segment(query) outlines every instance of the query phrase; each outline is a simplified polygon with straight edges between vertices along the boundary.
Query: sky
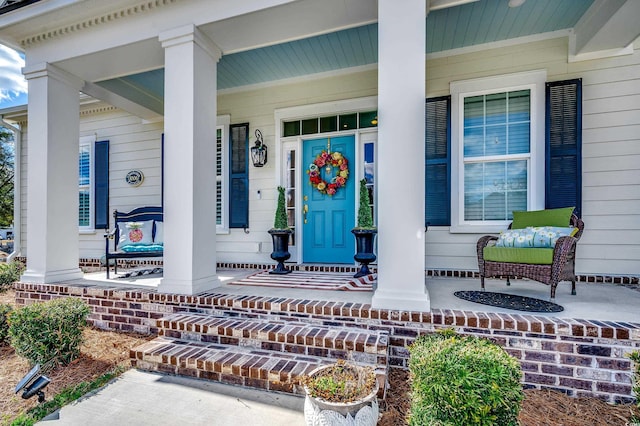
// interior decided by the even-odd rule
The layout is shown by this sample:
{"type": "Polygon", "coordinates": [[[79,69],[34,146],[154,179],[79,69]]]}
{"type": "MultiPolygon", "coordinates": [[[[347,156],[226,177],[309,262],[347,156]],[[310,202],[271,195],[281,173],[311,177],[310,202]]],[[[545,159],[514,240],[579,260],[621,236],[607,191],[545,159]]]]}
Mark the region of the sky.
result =
{"type": "Polygon", "coordinates": [[[18,105],[23,105],[27,104],[27,83],[20,71],[25,64],[24,57],[16,51],[1,44],[0,45],[0,110],[6,108],[18,105]]]}

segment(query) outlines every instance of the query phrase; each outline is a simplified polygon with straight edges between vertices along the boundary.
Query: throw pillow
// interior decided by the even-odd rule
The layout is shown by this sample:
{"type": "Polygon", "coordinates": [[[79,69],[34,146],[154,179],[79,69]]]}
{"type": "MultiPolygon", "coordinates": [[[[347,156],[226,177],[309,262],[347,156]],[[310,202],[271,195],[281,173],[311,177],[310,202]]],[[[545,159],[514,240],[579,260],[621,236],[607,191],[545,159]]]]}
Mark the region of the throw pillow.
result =
{"type": "Polygon", "coordinates": [[[119,233],[118,250],[127,245],[143,245],[152,243],[152,231],[153,221],[141,221],[137,222],[131,222],[119,223],[119,233]]]}
{"type": "Polygon", "coordinates": [[[163,245],[164,238],[163,235],[163,221],[156,221],[154,222],[155,226],[155,230],[153,242],[156,244],[163,245]]]}
{"type": "Polygon", "coordinates": [[[551,209],[534,211],[514,211],[513,216],[512,229],[523,229],[527,227],[552,226],[557,227],[568,227],[574,207],[568,207],[566,208],[551,209]]]}
{"type": "Polygon", "coordinates": [[[579,229],[572,227],[528,227],[524,229],[515,229],[502,232],[501,233],[495,247],[531,248],[553,248],[560,237],[565,236],[572,236],[576,234],[579,229]]]}

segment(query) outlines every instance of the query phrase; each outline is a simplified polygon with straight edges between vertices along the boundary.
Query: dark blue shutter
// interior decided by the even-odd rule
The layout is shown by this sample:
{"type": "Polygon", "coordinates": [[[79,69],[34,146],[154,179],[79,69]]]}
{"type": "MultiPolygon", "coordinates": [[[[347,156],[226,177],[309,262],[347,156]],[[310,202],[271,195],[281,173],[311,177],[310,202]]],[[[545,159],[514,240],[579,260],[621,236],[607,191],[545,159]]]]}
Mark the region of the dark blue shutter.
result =
{"type": "Polygon", "coordinates": [[[576,215],[581,216],[582,187],[581,178],[582,173],[581,160],[582,110],[582,79],[546,83],[546,144],[545,151],[546,155],[545,168],[546,172],[545,181],[545,209],[576,206],[576,215]]]}
{"type": "Polygon", "coordinates": [[[165,159],[164,138],[164,132],[161,136],[161,207],[164,208],[164,170],[165,159]]]}
{"type": "Polygon", "coordinates": [[[249,123],[230,125],[229,154],[230,163],[229,172],[229,228],[248,228],[249,224],[249,183],[248,179],[249,171],[248,153],[249,145],[249,123]]]}
{"type": "Polygon", "coordinates": [[[109,141],[96,141],[94,148],[94,229],[108,229],[109,225],[109,141]]]}
{"type": "Polygon", "coordinates": [[[450,177],[451,161],[450,136],[450,96],[426,99],[425,114],[425,209],[426,215],[425,220],[426,226],[447,226],[451,224],[450,213],[451,181],[450,177]]]}

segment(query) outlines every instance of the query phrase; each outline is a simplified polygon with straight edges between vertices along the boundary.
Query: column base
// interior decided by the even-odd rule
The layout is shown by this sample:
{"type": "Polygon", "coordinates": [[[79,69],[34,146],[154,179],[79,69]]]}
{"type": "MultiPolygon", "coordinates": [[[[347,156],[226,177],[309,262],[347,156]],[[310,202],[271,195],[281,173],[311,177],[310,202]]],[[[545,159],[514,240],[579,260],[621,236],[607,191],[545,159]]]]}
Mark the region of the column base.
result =
{"type": "Polygon", "coordinates": [[[80,268],[73,268],[55,271],[39,272],[27,269],[20,279],[21,282],[36,283],[40,284],[55,283],[73,280],[82,279],[84,275],[80,268]]]}
{"type": "Polygon", "coordinates": [[[387,309],[409,311],[430,312],[430,298],[427,290],[423,293],[391,291],[376,290],[373,296],[371,304],[373,309],[387,309]]]}
{"type": "Polygon", "coordinates": [[[183,280],[167,278],[163,278],[160,282],[158,289],[158,293],[195,295],[221,286],[222,283],[216,274],[209,277],[203,278],[196,280],[183,280]]]}

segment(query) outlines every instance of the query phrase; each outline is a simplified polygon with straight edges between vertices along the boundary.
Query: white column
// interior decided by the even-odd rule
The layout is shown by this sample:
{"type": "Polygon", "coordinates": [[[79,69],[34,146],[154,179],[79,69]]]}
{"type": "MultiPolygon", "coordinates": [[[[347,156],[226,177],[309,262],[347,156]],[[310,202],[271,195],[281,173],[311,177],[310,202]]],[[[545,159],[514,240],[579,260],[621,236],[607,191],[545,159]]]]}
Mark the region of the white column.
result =
{"type": "Polygon", "coordinates": [[[220,286],[216,273],[216,143],[216,103],[217,89],[216,78],[217,62],[221,55],[221,50],[192,24],[161,33],[159,38],[165,51],[165,84],[164,103],[165,123],[164,204],[165,241],[164,248],[164,276],[158,290],[167,293],[194,294],[220,286]]]}
{"type": "Polygon", "coordinates": [[[79,118],[79,91],[82,86],[82,80],[50,64],[44,63],[26,67],[23,72],[28,82],[29,97],[28,108],[28,151],[29,163],[27,173],[27,269],[21,278],[22,282],[48,283],[81,278],[82,273],[78,266],[79,257],[78,198],[79,118]]]}
{"type": "Polygon", "coordinates": [[[425,243],[424,232],[425,158],[424,144],[425,126],[424,117],[425,105],[426,0],[379,0],[378,43],[378,158],[377,162],[378,208],[378,287],[371,301],[374,308],[429,311],[430,307],[429,298],[425,286],[425,243]]]}

